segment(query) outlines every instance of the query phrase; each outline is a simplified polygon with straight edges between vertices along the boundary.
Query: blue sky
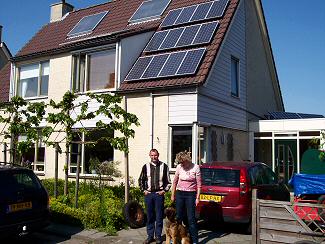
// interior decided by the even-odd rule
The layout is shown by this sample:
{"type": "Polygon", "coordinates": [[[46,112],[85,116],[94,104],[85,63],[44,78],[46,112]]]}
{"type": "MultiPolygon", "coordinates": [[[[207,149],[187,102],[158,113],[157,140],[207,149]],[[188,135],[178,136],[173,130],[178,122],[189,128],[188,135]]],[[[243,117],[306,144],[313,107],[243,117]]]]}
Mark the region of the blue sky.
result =
{"type": "MultiPolygon", "coordinates": [[[[325,24],[325,0],[315,0],[311,1],[301,0],[262,0],[278,75],[286,111],[291,112],[316,113],[325,115],[325,24]]],[[[57,2],[56,0],[31,0],[25,1],[17,0],[1,1],[0,16],[0,23],[3,27],[2,39],[7,45],[13,54],[16,54],[31,37],[45,24],[49,22],[50,14],[50,5],[57,2]]],[[[105,2],[104,0],[66,0],[77,9],[105,2]]]]}

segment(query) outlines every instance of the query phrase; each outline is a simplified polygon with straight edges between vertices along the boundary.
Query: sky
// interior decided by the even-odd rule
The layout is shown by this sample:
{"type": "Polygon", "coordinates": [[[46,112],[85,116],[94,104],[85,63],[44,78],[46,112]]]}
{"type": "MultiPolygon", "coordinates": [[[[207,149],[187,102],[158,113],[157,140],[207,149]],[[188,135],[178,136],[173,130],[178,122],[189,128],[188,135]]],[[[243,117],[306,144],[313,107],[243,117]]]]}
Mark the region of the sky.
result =
{"type": "MultiPolygon", "coordinates": [[[[286,112],[295,112],[319,114],[325,115],[325,4],[325,0],[315,0],[311,1],[301,0],[262,0],[267,25],[283,99],[286,112]]],[[[42,26],[49,22],[50,16],[50,5],[59,1],[57,0],[10,0],[6,1],[2,0],[0,8],[0,23],[3,27],[2,38],[14,56],[42,26]]],[[[65,0],[77,9],[106,2],[103,0],[65,0]]]]}

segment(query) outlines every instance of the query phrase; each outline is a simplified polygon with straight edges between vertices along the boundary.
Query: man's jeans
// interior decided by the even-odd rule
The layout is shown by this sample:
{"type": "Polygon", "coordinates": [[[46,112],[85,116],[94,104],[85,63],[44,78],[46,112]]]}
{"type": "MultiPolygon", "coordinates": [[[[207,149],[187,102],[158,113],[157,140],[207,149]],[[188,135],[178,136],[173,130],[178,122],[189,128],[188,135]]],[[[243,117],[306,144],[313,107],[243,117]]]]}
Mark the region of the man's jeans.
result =
{"type": "Polygon", "coordinates": [[[198,243],[198,232],[196,223],[195,212],[195,208],[196,192],[190,191],[191,192],[181,191],[176,191],[176,205],[177,219],[180,221],[187,222],[188,224],[189,230],[192,240],[193,243],[198,243]],[[187,219],[184,218],[187,216],[187,219]]]}
{"type": "Polygon", "coordinates": [[[159,240],[162,240],[161,234],[162,234],[163,225],[164,201],[164,195],[159,195],[158,193],[154,192],[150,193],[145,196],[145,203],[147,211],[147,234],[149,239],[153,239],[154,237],[159,240]]]}

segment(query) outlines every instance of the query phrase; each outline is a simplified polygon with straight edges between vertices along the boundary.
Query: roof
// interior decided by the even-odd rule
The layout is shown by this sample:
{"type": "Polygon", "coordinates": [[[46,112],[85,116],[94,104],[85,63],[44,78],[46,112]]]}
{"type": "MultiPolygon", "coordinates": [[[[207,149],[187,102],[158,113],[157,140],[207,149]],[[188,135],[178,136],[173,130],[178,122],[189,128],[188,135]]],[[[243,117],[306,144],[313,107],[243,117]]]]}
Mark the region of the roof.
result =
{"type": "Polygon", "coordinates": [[[241,161],[235,162],[237,161],[225,161],[227,162],[213,161],[215,162],[210,162],[202,164],[201,167],[204,168],[237,168],[235,169],[243,168],[247,168],[251,167],[255,165],[259,165],[263,163],[257,162],[241,161]]]}
{"type": "MultiPolygon", "coordinates": [[[[157,30],[161,22],[170,10],[206,2],[206,0],[172,0],[163,15],[161,19],[146,22],[137,24],[129,25],[128,21],[143,1],[143,0],[117,0],[71,12],[66,17],[59,21],[50,23],[42,27],[40,31],[21,49],[13,59],[13,61],[25,60],[46,55],[53,55],[86,47],[96,46],[115,42],[120,38],[141,32],[157,30]],[[68,38],[67,35],[80,19],[91,14],[99,13],[105,11],[110,11],[98,25],[91,34],[86,35],[74,38],[68,38]]],[[[241,0],[229,0],[228,6],[223,16],[219,21],[219,26],[210,43],[206,46],[207,50],[203,59],[200,64],[197,71],[194,75],[190,75],[179,77],[174,77],[143,81],[122,82],[119,91],[126,92],[137,90],[143,90],[184,86],[195,86],[203,84],[216,57],[239,2],[241,0]]]]}
{"type": "Polygon", "coordinates": [[[9,101],[9,96],[10,78],[10,73],[11,65],[9,61],[0,71],[0,102],[4,102],[9,101]]]}
{"type": "Polygon", "coordinates": [[[269,112],[269,115],[266,115],[267,119],[275,120],[284,119],[298,119],[315,118],[324,118],[324,116],[323,115],[311,114],[300,113],[286,112],[276,111],[278,112],[269,112]]]}

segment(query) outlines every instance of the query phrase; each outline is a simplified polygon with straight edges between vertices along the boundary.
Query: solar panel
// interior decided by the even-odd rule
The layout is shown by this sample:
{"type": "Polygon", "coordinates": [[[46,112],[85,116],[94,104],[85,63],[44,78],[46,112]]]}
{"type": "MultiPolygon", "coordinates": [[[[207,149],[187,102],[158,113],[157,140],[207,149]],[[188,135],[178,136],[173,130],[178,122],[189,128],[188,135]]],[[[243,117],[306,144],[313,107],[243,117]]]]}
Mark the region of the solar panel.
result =
{"type": "Polygon", "coordinates": [[[151,19],[157,18],[160,17],[170,3],[170,0],[149,0],[142,2],[142,3],[137,10],[130,19],[128,23],[136,23],[151,19]]]}
{"type": "Polygon", "coordinates": [[[287,112],[278,111],[274,112],[269,112],[269,119],[275,120],[282,119],[296,119],[313,118],[324,118],[324,116],[323,115],[311,114],[297,113],[291,112],[287,112]]]}
{"type": "Polygon", "coordinates": [[[156,78],[173,76],[194,74],[195,73],[200,62],[206,49],[205,48],[196,49],[185,51],[180,51],[176,52],[157,55],[148,56],[139,58],[125,79],[126,81],[147,79],[151,78],[152,79],[156,78]]]}
{"type": "Polygon", "coordinates": [[[184,28],[176,28],[178,29],[174,29],[170,30],[166,37],[164,41],[161,45],[159,49],[166,49],[175,47],[176,43],[183,32],[184,28]]]}
{"type": "Polygon", "coordinates": [[[168,33],[168,31],[159,31],[161,32],[156,32],[147,45],[145,49],[145,51],[154,51],[159,49],[159,47],[163,41],[166,37],[168,33]]]}
{"type": "Polygon", "coordinates": [[[194,25],[192,26],[186,27],[178,41],[176,45],[178,47],[184,46],[191,45],[200,27],[200,25],[194,25]]]}
{"type": "Polygon", "coordinates": [[[190,21],[193,22],[191,21],[196,21],[205,19],[206,16],[209,10],[212,5],[212,2],[208,2],[203,4],[198,5],[198,6],[190,21]]]}
{"type": "Polygon", "coordinates": [[[142,57],[138,59],[134,65],[131,70],[128,74],[125,80],[135,80],[140,79],[143,73],[150,62],[152,58],[152,56],[147,56],[149,57],[142,57]]]}
{"type": "Polygon", "coordinates": [[[205,48],[200,48],[202,49],[191,50],[187,52],[186,56],[183,61],[178,71],[177,72],[178,75],[193,74],[195,73],[197,68],[199,64],[202,59],[203,55],[205,51],[205,48]]]}
{"type": "Polygon", "coordinates": [[[210,42],[213,35],[214,34],[217,27],[219,23],[220,22],[216,21],[214,22],[206,23],[201,25],[200,29],[197,34],[195,39],[193,42],[193,44],[197,44],[208,43],[210,42]]]}
{"type": "Polygon", "coordinates": [[[174,24],[177,25],[177,24],[181,24],[189,22],[189,21],[191,18],[197,6],[198,5],[192,5],[194,6],[190,6],[182,9],[182,11],[177,19],[174,24]]]}
{"type": "Polygon", "coordinates": [[[208,20],[214,18],[218,18],[222,17],[228,4],[229,0],[218,0],[216,1],[212,1],[186,7],[172,10],[168,13],[161,25],[161,28],[170,27],[176,25],[185,24],[198,21],[204,20],[208,20]]]}
{"type": "Polygon", "coordinates": [[[212,5],[209,12],[206,17],[206,19],[213,18],[215,18],[223,16],[225,10],[227,6],[229,0],[218,0],[220,1],[215,1],[212,5]]]}
{"type": "Polygon", "coordinates": [[[183,9],[174,9],[176,10],[171,10],[168,14],[164,19],[161,25],[161,27],[172,26],[178,17],[182,10],[183,9]]]}
{"type": "Polygon", "coordinates": [[[159,77],[166,77],[170,76],[175,75],[186,54],[186,51],[182,51],[182,52],[171,53],[167,61],[164,66],[159,75],[159,77]]]}
{"type": "Polygon", "coordinates": [[[142,78],[153,78],[157,77],[161,69],[165,63],[165,62],[169,56],[169,54],[163,54],[165,55],[160,55],[154,56],[151,62],[148,66],[148,67],[142,76],[142,78]]]}
{"type": "Polygon", "coordinates": [[[103,12],[87,16],[83,17],[74,27],[68,34],[67,36],[70,37],[72,37],[87,34],[91,33],[105,16],[108,12],[109,11],[104,11],[106,12],[103,12]]]}

